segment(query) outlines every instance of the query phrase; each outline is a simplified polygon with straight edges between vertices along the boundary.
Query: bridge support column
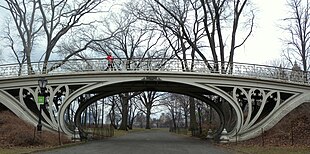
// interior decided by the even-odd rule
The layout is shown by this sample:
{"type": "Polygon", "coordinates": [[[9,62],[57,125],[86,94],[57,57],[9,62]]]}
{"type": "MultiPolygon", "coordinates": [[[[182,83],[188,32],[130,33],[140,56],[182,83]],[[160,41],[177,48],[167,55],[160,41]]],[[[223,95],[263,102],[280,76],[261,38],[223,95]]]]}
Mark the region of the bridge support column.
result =
{"type": "Polygon", "coordinates": [[[229,142],[229,138],[227,134],[228,134],[226,129],[224,128],[221,134],[220,141],[220,143],[228,143],[229,142]]]}
{"type": "Polygon", "coordinates": [[[206,139],[212,139],[213,138],[212,133],[213,133],[211,129],[209,129],[207,133],[207,135],[206,139]]]}
{"type": "Polygon", "coordinates": [[[76,127],[74,131],[73,138],[72,138],[75,142],[76,140],[80,141],[80,136],[78,127],[76,127]]]}

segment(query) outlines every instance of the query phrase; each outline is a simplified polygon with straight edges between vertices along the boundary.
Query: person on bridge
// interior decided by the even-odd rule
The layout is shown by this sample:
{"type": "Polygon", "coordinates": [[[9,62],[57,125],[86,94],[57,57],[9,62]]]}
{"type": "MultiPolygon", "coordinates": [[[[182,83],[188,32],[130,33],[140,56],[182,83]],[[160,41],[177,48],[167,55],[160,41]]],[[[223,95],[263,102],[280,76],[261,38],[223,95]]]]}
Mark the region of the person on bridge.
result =
{"type": "Polygon", "coordinates": [[[113,68],[113,59],[112,54],[113,53],[109,52],[106,58],[108,62],[108,66],[105,70],[105,71],[109,69],[112,70],[113,68]]]}

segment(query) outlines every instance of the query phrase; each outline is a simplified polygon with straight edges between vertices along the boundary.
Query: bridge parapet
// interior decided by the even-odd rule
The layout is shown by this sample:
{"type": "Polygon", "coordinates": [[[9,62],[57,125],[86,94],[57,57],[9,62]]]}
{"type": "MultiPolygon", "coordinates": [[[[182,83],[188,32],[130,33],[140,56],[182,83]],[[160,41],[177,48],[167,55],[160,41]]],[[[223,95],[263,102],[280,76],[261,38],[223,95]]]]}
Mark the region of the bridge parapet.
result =
{"type": "Polygon", "coordinates": [[[97,58],[95,59],[72,59],[65,61],[49,61],[47,65],[47,69],[44,71],[42,70],[43,66],[43,62],[36,62],[32,63],[30,68],[27,64],[18,65],[20,64],[10,64],[0,65],[0,73],[1,77],[23,76],[37,74],[61,74],[77,72],[96,71],[106,71],[110,70],[115,71],[147,71],[188,72],[213,73],[240,76],[260,78],[275,79],[285,80],[289,81],[307,83],[309,82],[309,72],[299,71],[294,70],[286,68],[264,65],[253,64],[243,63],[237,63],[237,62],[230,64],[228,62],[220,63],[222,62],[217,63],[210,61],[206,62],[202,60],[189,60],[169,59],[134,59],[130,60],[124,59],[115,59],[113,64],[113,68],[107,69],[108,65],[106,60],[103,58],[97,58]],[[220,67],[221,64],[226,67],[220,67]],[[187,65],[184,65],[186,61],[187,65]]]}

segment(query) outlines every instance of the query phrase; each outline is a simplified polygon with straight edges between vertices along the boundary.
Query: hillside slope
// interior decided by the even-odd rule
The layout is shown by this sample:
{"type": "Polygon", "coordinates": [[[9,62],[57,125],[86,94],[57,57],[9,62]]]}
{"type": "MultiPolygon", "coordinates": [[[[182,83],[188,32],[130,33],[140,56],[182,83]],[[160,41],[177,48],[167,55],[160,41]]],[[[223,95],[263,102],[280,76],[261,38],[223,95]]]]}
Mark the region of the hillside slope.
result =
{"type": "Polygon", "coordinates": [[[40,134],[36,131],[36,127],[24,122],[24,121],[20,119],[12,113],[9,111],[1,111],[0,114],[0,147],[24,146],[52,146],[70,142],[70,141],[66,136],[62,135],[60,137],[60,144],[59,141],[59,135],[58,133],[54,133],[47,131],[43,131],[40,136],[40,134]]]}
{"type": "Polygon", "coordinates": [[[260,145],[281,146],[290,145],[299,146],[297,145],[305,146],[309,146],[310,144],[310,103],[305,103],[295,109],[287,115],[275,126],[271,129],[265,132],[263,135],[247,141],[242,142],[242,144],[247,145],[260,145]]]}

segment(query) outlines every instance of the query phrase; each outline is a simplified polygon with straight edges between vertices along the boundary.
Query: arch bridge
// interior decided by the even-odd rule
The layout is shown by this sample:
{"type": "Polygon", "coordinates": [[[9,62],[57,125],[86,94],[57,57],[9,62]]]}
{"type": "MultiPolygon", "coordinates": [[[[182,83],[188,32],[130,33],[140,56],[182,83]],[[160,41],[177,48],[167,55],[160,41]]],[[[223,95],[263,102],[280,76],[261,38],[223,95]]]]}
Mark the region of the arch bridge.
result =
{"type": "MultiPolygon", "coordinates": [[[[192,67],[191,71],[186,71],[185,67],[179,60],[173,59],[166,60],[160,59],[155,59],[115,60],[113,70],[106,70],[106,64],[105,60],[99,59],[84,60],[56,61],[49,62],[50,68],[46,73],[39,70],[43,64],[39,63],[33,63],[31,69],[25,65],[10,64],[4,65],[0,65],[0,102],[22,119],[34,125],[38,125],[39,113],[38,95],[41,89],[38,86],[38,80],[43,77],[48,80],[47,90],[47,104],[42,113],[43,123],[44,128],[52,130],[60,130],[69,135],[73,135],[73,130],[66,125],[65,116],[66,110],[70,104],[78,99],[82,94],[94,94],[94,96],[79,105],[76,111],[76,121],[78,121],[83,110],[92,103],[102,98],[123,92],[146,91],[163,91],[183,94],[194,97],[201,100],[209,105],[217,111],[221,121],[221,125],[219,130],[213,135],[219,135],[225,127],[228,131],[228,136],[230,140],[246,140],[259,135],[262,129],[267,130],[271,128],[287,114],[295,108],[304,103],[310,101],[310,85],[308,82],[308,72],[304,72],[288,69],[261,65],[238,63],[231,64],[231,69],[230,73],[220,70],[216,71],[210,70],[204,62],[198,60],[192,61],[192,67]],[[32,73],[28,75],[30,69],[32,73]]],[[[215,67],[214,63],[211,67],[215,67]]]]}

